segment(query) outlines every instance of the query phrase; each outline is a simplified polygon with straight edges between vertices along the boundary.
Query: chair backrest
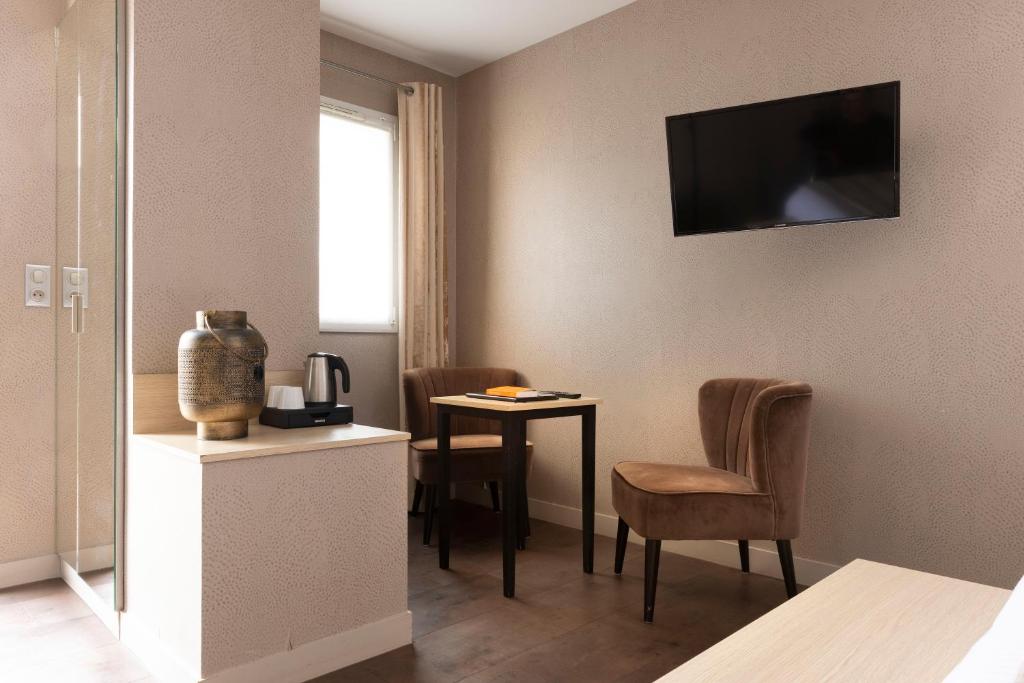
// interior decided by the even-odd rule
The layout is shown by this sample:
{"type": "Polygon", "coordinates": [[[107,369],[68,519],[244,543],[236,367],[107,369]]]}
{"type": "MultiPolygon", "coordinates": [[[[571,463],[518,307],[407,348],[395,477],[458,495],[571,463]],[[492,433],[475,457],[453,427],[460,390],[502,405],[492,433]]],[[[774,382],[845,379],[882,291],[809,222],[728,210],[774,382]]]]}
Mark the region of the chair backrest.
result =
{"type": "Polygon", "coordinates": [[[809,439],[812,390],[807,383],[775,379],[732,378],[708,380],[699,390],[698,407],[702,439],[708,463],[712,466],[750,477],[758,490],[769,493],[775,498],[777,538],[789,538],[798,534],[803,504],[809,439]]]}
{"type": "MultiPolygon", "coordinates": [[[[499,368],[415,368],[403,371],[402,380],[408,425],[413,440],[436,437],[436,410],[428,399],[435,396],[456,395],[483,390],[494,386],[517,385],[519,375],[515,370],[499,368]]],[[[451,434],[501,434],[500,422],[460,416],[453,416],[451,434]]]]}

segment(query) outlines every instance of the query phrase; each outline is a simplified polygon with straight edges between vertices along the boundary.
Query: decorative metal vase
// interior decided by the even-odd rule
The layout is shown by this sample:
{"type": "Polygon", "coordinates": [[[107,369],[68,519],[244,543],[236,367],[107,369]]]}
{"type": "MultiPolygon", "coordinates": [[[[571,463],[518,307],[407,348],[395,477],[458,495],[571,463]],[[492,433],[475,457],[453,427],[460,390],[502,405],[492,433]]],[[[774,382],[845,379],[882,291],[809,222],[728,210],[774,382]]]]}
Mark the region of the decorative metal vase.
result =
{"type": "Polygon", "coordinates": [[[181,334],[178,349],[178,399],[181,415],[198,425],[198,438],[205,440],[226,440],[246,437],[248,433],[248,420],[259,415],[264,402],[264,366],[268,353],[267,344],[260,332],[248,322],[245,311],[196,311],[196,328],[181,334]]]}

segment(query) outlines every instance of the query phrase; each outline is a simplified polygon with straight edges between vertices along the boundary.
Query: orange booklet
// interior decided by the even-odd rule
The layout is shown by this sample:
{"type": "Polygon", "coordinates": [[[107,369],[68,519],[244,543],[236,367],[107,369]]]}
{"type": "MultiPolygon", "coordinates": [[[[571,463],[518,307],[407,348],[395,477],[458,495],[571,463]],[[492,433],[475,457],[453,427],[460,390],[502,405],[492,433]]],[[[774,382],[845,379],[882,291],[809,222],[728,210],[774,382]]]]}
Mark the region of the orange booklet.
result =
{"type": "Polygon", "coordinates": [[[499,396],[509,398],[530,398],[539,396],[539,391],[525,387],[507,386],[501,386],[486,389],[485,394],[493,396],[499,396]]]}

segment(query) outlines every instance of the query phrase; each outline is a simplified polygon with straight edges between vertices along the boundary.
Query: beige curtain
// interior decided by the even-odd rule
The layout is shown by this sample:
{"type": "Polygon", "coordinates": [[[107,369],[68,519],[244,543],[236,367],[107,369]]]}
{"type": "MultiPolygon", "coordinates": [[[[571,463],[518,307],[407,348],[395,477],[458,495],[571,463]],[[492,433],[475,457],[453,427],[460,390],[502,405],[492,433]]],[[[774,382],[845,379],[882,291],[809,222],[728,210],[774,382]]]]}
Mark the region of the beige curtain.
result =
{"type": "MultiPolygon", "coordinates": [[[[444,159],[442,97],[442,87],[425,83],[408,83],[416,91],[411,95],[399,94],[399,199],[401,268],[399,306],[399,371],[413,367],[444,367],[448,365],[447,246],[444,198],[444,159]]],[[[400,398],[401,423],[405,426],[404,398],[400,398]]]]}

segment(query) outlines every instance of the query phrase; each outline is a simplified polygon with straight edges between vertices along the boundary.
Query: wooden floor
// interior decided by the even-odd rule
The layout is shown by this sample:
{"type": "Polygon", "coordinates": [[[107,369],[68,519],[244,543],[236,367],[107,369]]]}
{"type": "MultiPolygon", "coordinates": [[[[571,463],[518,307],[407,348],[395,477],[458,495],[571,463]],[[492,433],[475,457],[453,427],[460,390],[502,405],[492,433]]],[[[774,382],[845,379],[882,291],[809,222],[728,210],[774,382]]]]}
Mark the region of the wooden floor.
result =
{"type": "Polygon", "coordinates": [[[60,578],[1,590],[0,591],[0,680],[21,683],[120,683],[151,682],[146,669],[111,633],[82,601],[60,578]]]}
{"type": "Polygon", "coordinates": [[[518,682],[541,683],[652,681],[783,602],[786,594],[781,581],[663,552],[654,624],[642,623],[643,546],[629,544],[623,576],[612,573],[614,540],[598,536],[596,542],[594,575],[582,574],[580,531],[533,520],[527,550],[517,554],[517,593],[514,601],[503,598],[501,588],[501,555],[498,516],[483,508],[459,504],[452,544],[451,571],[437,568],[436,531],[432,547],[421,545],[421,519],[410,520],[409,557],[409,605],[413,615],[414,644],[316,679],[316,683],[387,682],[518,682]]]}
{"type": "MultiPolygon", "coordinates": [[[[623,576],[612,574],[613,541],[602,537],[596,539],[595,574],[582,574],[580,532],[534,520],[527,550],[518,554],[516,599],[508,600],[501,595],[501,558],[498,516],[481,507],[457,504],[450,571],[438,570],[436,545],[423,547],[421,517],[409,521],[409,606],[413,614],[414,644],[316,679],[317,683],[382,682],[604,682],[651,681],[783,602],[785,594],[782,582],[663,552],[654,625],[642,623],[643,546],[629,544],[623,576]]],[[[0,680],[122,683],[153,682],[137,659],[116,639],[60,579],[0,591],[0,680]]]]}

